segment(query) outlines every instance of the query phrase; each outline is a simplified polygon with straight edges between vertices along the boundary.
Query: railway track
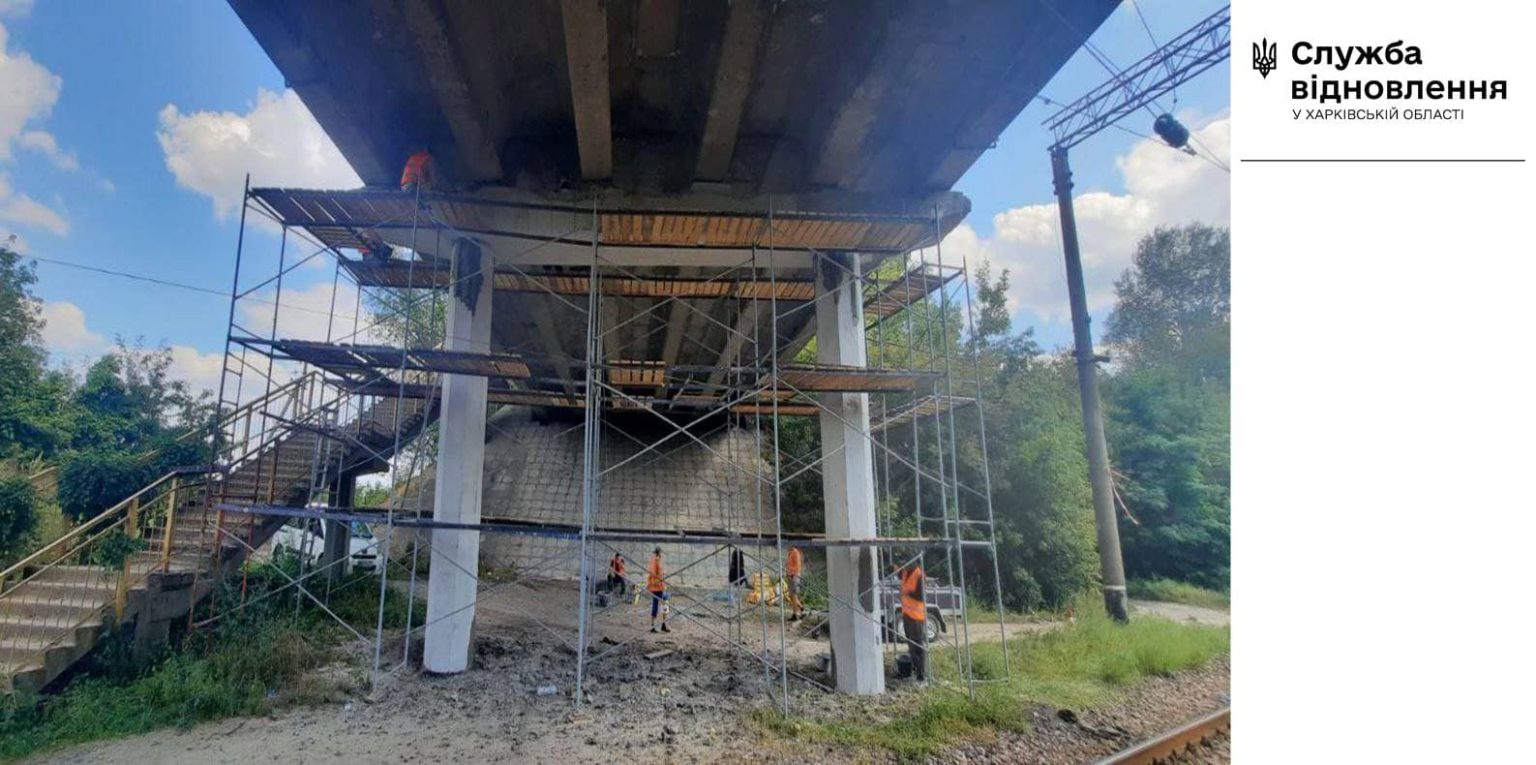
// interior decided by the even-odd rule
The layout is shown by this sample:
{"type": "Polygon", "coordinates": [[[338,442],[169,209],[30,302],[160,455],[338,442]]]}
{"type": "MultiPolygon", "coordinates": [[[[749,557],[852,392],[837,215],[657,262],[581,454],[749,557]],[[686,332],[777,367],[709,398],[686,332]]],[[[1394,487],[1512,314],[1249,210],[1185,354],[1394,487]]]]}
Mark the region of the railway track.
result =
{"type": "Polygon", "coordinates": [[[1157,737],[1140,743],[1098,761],[1097,765],[1148,765],[1165,762],[1174,757],[1197,746],[1209,738],[1230,732],[1230,705],[1157,737]]]}

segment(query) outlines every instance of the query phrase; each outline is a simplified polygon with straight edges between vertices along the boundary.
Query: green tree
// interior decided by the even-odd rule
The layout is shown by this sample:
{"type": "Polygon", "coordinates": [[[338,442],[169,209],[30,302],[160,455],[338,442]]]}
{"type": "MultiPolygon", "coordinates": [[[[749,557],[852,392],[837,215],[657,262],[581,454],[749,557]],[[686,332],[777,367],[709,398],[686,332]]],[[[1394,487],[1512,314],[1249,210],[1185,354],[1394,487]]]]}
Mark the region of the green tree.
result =
{"type": "Polygon", "coordinates": [[[68,408],[63,404],[70,385],[67,376],[45,369],[46,354],[40,337],[44,322],[41,316],[41,302],[30,291],[36,280],[35,266],[24,261],[19,254],[0,244],[0,459],[26,459],[52,456],[68,444],[70,428],[68,408]]]}
{"type": "Polygon", "coordinates": [[[74,409],[73,451],[62,462],[59,485],[59,503],[67,515],[77,520],[89,518],[122,500],[172,468],[205,464],[209,459],[208,431],[214,413],[209,393],[194,393],[186,382],[170,378],[171,355],[168,347],[151,348],[139,343],[131,346],[120,340],[116,348],[93,363],[69,399],[74,409]]]}
{"type": "Polygon", "coordinates": [[[1222,590],[1227,588],[1230,562],[1230,522],[1229,395],[1222,385],[1186,380],[1187,370],[1168,366],[1139,368],[1120,373],[1107,382],[1106,395],[1109,410],[1107,428],[1117,471],[1116,485],[1131,515],[1121,517],[1123,553],[1128,573],[1135,578],[1168,578],[1222,590]]]}
{"type": "Polygon", "coordinates": [[[1120,521],[1127,572],[1137,578],[1166,577],[1220,589],[1227,587],[1230,558],[1230,241],[1227,230],[1195,224],[1179,228],[1160,228],[1140,241],[1132,268],[1116,283],[1117,302],[1107,335],[1122,363],[1105,382],[1106,424],[1119,493],[1129,513],[1120,521]]]}
{"type": "Polygon", "coordinates": [[[446,333],[446,318],[445,293],[438,290],[415,290],[387,288],[368,291],[365,298],[374,323],[371,330],[385,345],[419,348],[432,348],[442,343],[446,333]]]}
{"type": "MultiPolygon", "coordinates": [[[[1004,337],[983,356],[985,369],[995,369],[992,379],[984,382],[983,405],[986,421],[1001,582],[1005,606],[1019,609],[1062,606],[1076,593],[1093,584],[1097,575],[1093,520],[1073,367],[1069,357],[1041,355],[1032,343],[1021,346],[1018,336],[1004,337]],[[1021,356],[1007,350],[1022,347],[1029,352],[1021,356]]],[[[968,485],[980,487],[980,436],[974,410],[958,413],[961,475],[968,485]]],[[[978,593],[990,592],[991,572],[981,569],[969,581],[979,582],[978,593]]],[[[974,509],[967,510],[967,517],[981,517],[974,509]]]]}
{"type": "Polygon", "coordinates": [[[136,492],[152,479],[150,466],[138,455],[119,449],[95,449],[72,454],[62,465],[58,490],[59,505],[66,515],[76,521],[86,520],[111,507],[136,492]]]}
{"type": "Polygon", "coordinates": [[[193,392],[187,382],[170,378],[171,354],[168,347],[150,348],[140,343],[130,346],[120,339],[114,351],[104,355],[90,366],[81,385],[75,390],[72,398],[77,411],[73,444],[78,449],[120,449],[143,452],[166,446],[168,440],[188,429],[204,426],[211,415],[212,405],[209,394],[193,392]]]}
{"type": "Polygon", "coordinates": [[[1128,269],[1116,283],[1117,303],[1109,318],[1105,338],[1132,365],[1183,363],[1193,374],[1229,378],[1231,294],[1230,237],[1227,229],[1193,224],[1175,228],[1160,227],[1139,242],[1132,269],[1128,269]]]}
{"type": "Polygon", "coordinates": [[[0,476],[0,561],[7,561],[24,546],[36,525],[37,499],[33,488],[26,478],[18,476],[0,476]]]}

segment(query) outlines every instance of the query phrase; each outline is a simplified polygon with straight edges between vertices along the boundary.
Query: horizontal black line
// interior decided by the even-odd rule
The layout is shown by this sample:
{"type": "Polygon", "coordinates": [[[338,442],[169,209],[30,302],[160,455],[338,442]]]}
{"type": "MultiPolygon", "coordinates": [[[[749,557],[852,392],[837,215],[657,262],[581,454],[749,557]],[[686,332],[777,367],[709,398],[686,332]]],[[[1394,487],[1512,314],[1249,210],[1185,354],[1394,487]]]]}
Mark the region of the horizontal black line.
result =
{"type": "Polygon", "coordinates": [[[1259,158],[1253,159],[1245,158],[1238,161],[1243,162],[1278,163],[1522,163],[1527,160],[1520,158],[1259,158]]]}

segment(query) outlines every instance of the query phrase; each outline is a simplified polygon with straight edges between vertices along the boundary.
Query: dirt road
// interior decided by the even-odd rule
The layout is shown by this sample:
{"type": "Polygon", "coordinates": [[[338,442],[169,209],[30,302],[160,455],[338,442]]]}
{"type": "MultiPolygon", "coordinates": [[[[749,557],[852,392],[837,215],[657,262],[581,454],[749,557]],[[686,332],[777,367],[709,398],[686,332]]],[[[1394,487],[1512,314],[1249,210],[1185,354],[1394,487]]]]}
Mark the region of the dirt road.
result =
{"type": "MultiPolygon", "coordinates": [[[[472,671],[454,677],[426,676],[413,667],[396,670],[370,696],[364,671],[337,669],[344,702],[287,709],[268,718],[232,720],[77,747],[32,761],[42,763],[203,763],[216,762],[306,763],[335,761],[464,762],[506,761],[575,763],[629,761],[671,763],[841,761],[845,753],[761,739],[742,713],[772,705],[780,684],[777,671],[767,672],[761,656],[778,656],[777,609],[744,612],[732,620],[731,604],[677,598],[672,634],[650,634],[646,602],[617,604],[593,613],[583,710],[574,712],[575,589],[566,583],[499,584],[478,605],[472,671]]],[[[828,643],[804,637],[805,625],[791,625],[784,642],[791,664],[790,692],[796,709],[810,712],[863,704],[872,716],[910,690],[900,681],[891,681],[892,695],[878,701],[828,695],[817,686],[831,682],[817,667],[828,643]]],[[[971,625],[971,641],[996,640],[1001,633],[996,623],[971,625]]],[[[1053,628],[1047,621],[1003,625],[1008,636],[1053,628]]],[[[1138,604],[1138,610],[1192,616],[1164,604],[1138,604]]],[[[355,666],[369,666],[373,647],[358,645],[355,666]]],[[[397,663],[404,647],[397,638],[384,649],[397,663]]]]}

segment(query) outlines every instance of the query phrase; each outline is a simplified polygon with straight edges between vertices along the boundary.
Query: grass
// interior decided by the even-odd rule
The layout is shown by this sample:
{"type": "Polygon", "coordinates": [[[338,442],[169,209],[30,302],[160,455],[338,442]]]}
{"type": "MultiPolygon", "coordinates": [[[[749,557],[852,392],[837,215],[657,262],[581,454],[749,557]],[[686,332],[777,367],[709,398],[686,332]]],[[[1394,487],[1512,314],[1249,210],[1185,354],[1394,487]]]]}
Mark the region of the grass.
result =
{"type": "Polygon", "coordinates": [[[23,542],[11,549],[10,554],[0,556],[0,568],[6,567],[62,537],[75,527],[64,514],[57,503],[53,501],[42,501],[37,504],[35,526],[23,542]]]}
{"type": "Polygon", "coordinates": [[[65,515],[56,501],[39,502],[37,509],[37,519],[29,552],[40,548],[60,538],[74,528],[74,524],[65,515]]]}
{"type": "Polygon", "coordinates": [[[1132,580],[1128,586],[1128,593],[1132,598],[1183,604],[1221,610],[1229,609],[1230,601],[1228,594],[1169,579],[1152,579],[1150,580],[1132,580]]]}
{"type": "Polygon", "coordinates": [[[1228,629],[1142,617],[1127,625],[1116,625],[1097,608],[1080,608],[1077,624],[1008,640],[1010,673],[1005,673],[1001,642],[974,643],[971,655],[977,678],[1000,681],[977,686],[974,702],[963,692],[953,650],[934,650],[931,663],[939,682],[876,713],[863,710],[834,719],[786,718],[771,710],[756,711],[750,718],[768,733],[808,742],[887,750],[903,761],[922,759],[962,739],[989,735],[1004,731],[1026,731],[1034,705],[1079,709],[1098,707],[1115,702],[1149,676],[1170,674],[1200,666],[1230,650],[1228,629]]]}
{"type": "MultiPolygon", "coordinates": [[[[143,733],[166,727],[183,727],[227,717],[265,714],[276,706],[332,700],[344,690],[333,676],[329,684],[319,681],[316,671],[341,659],[338,642],[349,634],[312,604],[297,608],[286,592],[257,601],[284,581],[271,566],[253,566],[247,586],[248,609],[239,609],[238,574],[221,595],[223,619],[213,628],[187,634],[178,646],[141,665],[130,658],[131,635],[115,635],[91,656],[90,665],[57,694],[39,699],[0,699],[0,760],[9,760],[73,744],[143,733]]],[[[355,627],[371,627],[377,615],[378,579],[365,575],[332,592],[331,608],[355,627]]],[[[404,626],[405,597],[391,590],[385,605],[386,626],[404,626]]]]}

